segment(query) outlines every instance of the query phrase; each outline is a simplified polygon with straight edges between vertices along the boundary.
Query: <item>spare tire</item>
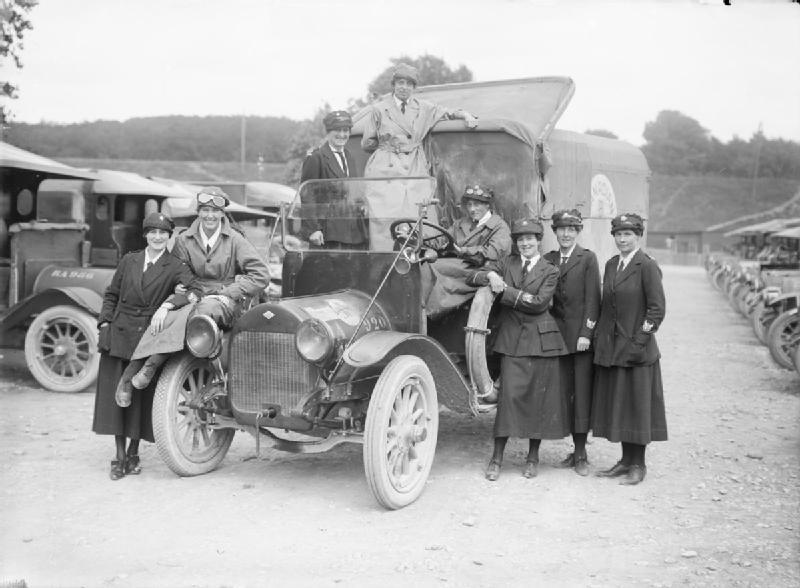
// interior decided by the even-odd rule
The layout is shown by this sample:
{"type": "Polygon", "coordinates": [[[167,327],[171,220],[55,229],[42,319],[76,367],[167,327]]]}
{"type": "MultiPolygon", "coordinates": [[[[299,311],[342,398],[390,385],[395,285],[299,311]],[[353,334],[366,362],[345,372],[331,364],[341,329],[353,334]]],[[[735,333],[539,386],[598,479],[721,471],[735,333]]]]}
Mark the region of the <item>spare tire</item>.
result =
{"type": "Polygon", "coordinates": [[[478,288],[471,305],[466,328],[466,339],[465,346],[467,367],[476,397],[472,399],[478,404],[484,404],[496,402],[496,393],[494,387],[494,383],[489,370],[487,359],[486,339],[490,331],[487,327],[489,315],[493,305],[495,295],[489,286],[478,288]]]}

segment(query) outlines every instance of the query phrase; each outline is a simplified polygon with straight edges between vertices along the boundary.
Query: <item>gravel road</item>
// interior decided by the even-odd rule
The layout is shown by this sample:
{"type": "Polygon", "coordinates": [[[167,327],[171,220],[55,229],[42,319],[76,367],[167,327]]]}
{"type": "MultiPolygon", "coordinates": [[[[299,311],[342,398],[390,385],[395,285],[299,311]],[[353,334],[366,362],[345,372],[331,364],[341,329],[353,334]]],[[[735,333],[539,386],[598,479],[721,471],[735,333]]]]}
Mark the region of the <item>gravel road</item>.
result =
{"type": "MultiPolygon", "coordinates": [[[[41,390],[28,373],[20,352],[4,351],[0,371],[2,494],[0,501],[0,585],[150,587],[171,586],[475,586],[800,586],[800,376],[777,367],[745,322],[709,284],[701,268],[664,267],[668,314],[659,334],[670,440],[648,447],[648,478],[636,488],[551,467],[571,450],[568,441],[542,442],[540,475],[531,481],[520,476],[527,444],[520,440],[510,442],[501,478],[493,484],[483,480],[483,469],[491,450],[492,416],[476,418],[443,413],[436,459],[427,488],[418,502],[400,511],[386,512],[373,501],[363,476],[360,446],[344,445],[322,455],[291,455],[264,449],[256,458],[254,438],[240,432],[220,469],[198,478],[177,478],[160,462],[154,445],[142,444],[143,474],[113,482],[106,476],[114,440],[90,433],[93,393],[62,395],[41,390]]],[[[604,469],[615,462],[620,448],[598,438],[588,445],[591,468],[604,469]]]]}

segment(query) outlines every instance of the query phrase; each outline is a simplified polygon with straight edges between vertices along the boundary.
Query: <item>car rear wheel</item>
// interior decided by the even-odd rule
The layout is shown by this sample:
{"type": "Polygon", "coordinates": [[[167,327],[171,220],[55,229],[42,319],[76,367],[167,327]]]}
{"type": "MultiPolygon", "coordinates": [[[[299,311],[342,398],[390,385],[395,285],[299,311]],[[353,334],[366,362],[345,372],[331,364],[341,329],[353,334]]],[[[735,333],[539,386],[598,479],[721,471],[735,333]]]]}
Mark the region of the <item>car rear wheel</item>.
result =
{"type": "Polygon", "coordinates": [[[94,384],[97,378],[99,366],[99,353],[97,349],[98,335],[96,320],[83,310],[67,305],[59,305],[45,310],[34,319],[26,334],[25,341],[25,358],[32,375],[43,387],[56,392],[78,392],[94,384]]]}
{"type": "Polygon", "coordinates": [[[366,476],[369,487],[376,500],[387,509],[399,509],[415,501],[424,489],[434,458],[438,432],[438,404],[435,383],[428,367],[419,357],[408,355],[401,355],[392,360],[383,370],[372,393],[366,417],[363,456],[366,476]]]}
{"type": "Polygon", "coordinates": [[[788,369],[794,369],[794,362],[793,353],[794,349],[800,342],[800,316],[797,309],[791,309],[779,315],[772,323],[767,334],[767,340],[770,351],[773,358],[781,367],[788,369]]]}
{"type": "Polygon", "coordinates": [[[794,365],[796,370],[800,375],[800,344],[797,344],[793,352],[793,357],[794,365]]]}
{"type": "MultiPolygon", "coordinates": [[[[198,407],[203,389],[212,381],[213,369],[206,359],[197,358],[187,353],[179,353],[167,362],[158,380],[153,405],[153,424],[155,440],[159,455],[172,471],[181,476],[196,476],[212,471],[224,458],[231,444],[235,430],[208,427],[209,412],[198,407]]],[[[218,399],[212,402],[222,402],[218,399]]]]}

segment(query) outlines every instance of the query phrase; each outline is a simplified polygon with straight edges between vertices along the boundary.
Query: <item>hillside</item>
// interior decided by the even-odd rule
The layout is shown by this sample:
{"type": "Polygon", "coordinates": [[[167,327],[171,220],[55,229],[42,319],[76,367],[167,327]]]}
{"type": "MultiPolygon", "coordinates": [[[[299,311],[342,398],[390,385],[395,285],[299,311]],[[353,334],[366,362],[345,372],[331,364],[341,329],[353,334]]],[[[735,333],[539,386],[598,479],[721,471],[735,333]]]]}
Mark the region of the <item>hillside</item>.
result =
{"type": "Polygon", "coordinates": [[[758,179],[755,184],[755,198],[753,181],[748,179],[713,176],[669,176],[655,173],[650,180],[650,230],[668,232],[700,231],[709,226],[747,215],[757,213],[782,205],[794,197],[800,187],[800,181],[785,179],[758,179]]]}
{"type": "Polygon", "coordinates": [[[105,169],[133,172],[145,176],[155,176],[178,180],[215,181],[260,181],[285,183],[285,163],[263,163],[260,171],[256,163],[247,162],[243,175],[240,162],[192,161],[161,161],[120,159],[58,158],[65,164],[80,168],[105,169]]]}

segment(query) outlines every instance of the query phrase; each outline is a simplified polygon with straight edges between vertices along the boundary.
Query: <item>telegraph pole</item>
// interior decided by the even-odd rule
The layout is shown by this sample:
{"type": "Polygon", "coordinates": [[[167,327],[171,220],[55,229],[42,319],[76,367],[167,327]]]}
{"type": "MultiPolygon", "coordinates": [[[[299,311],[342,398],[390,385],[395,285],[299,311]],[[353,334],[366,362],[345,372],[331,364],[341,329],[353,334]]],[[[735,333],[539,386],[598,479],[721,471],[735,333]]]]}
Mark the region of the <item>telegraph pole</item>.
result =
{"type": "Polygon", "coordinates": [[[241,142],[240,146],[241,160],[240,164],[241,168],[241,177],[244,182],[246,178],[245,173],[246,149],[246,118],[244,114],[241,117],[241,127],[240,132],[241,142]]]}
{"type": "Polygon", "coordinates": [[[752,203],[756,201],[757,187],[757,180],[760,160],[760,156],[763,146],[763,123],[760,121],[758,128],[756,140],[757,141],[753,173],[751,199],[752,203]]]}

